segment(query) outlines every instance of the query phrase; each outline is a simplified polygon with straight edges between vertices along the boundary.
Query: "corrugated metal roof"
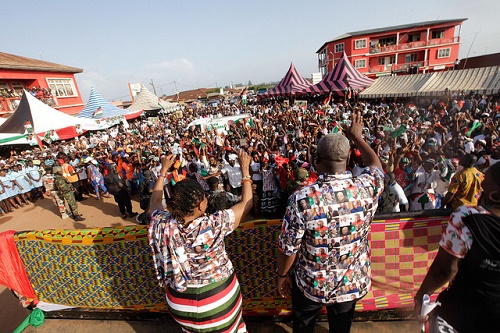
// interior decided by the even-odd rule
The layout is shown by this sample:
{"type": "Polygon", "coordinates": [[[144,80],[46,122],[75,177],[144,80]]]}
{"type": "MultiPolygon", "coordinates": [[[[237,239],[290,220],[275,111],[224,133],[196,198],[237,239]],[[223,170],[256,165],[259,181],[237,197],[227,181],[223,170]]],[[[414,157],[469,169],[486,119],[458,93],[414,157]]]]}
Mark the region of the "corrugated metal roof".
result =
{"type": "Polygon", "coordinates": [[[332,42],[344,39],[348,37],[354,36],[367,35],[398,30],[410,29],[417,28],[423,26],[428,26],[444,24],[456,22],[462,22],[467,20],[467,18],[457,18],[459,19],[437,20],[420,22],[400,25],[378,28],[364,30],[352,32],[348,32],[336,37],[329,41],[323,44],[320,49],[316,53],[322,50],[325,45],[332,42]]]}
{"type": "Polygon", "coordinates": [[[78,73],[83,72],[83,69],[67,66],[45,61],[10,54],[2,52],[0,52],[0,69],[21,70],[44,71],[55,72],[78,73]]]}
{"type": "Polygon", "coordinates": [[[192,100],[200,99],[202,100],[207,98],[207,88],[201,88],[197,89],[179,92],[179,96],[175,95],[171,95],[166,97],[167,100],[170,100],[177,101],[177,98],[179,101],[192,100]]]}
{"type": "Polygon", "coordinates": [[[500,93],[500,69],[495,72],[491,72],[488,76],[485,81],[486,88],[485,90],[485,94],[490,95],[496,94],[500,93]]]}
{"type": "Polygon", "coordinates": [[[447,88],[454,93],[461,90],[472,91],[482,94],[492,95],[500,93],[500,66],[487,67],[461,70],[452,70],[444,72],[398,76],[386,76],[378,78],[373,85],[360,93],[360,98],[400,97],[408,97],[441,96],[447,88]]]}
{"type": "Polygon", "coordinates": [[[418,96],[435,96],[443,93],[446,88],[454,92],[461,90],[474,91],[478,93],[495,94],[499,92],[500,78],[499,72],[500,70],[500,66],[494,66],[492,67],[487,67],[450,71],[434,73],[433,75],[418,92],[418,96]]]}
{"type": "Polygon", "coordinates": [[[389,76],[384,76],[377,79],[374,84],[360,93],[360,97],[365,98],[394,97],[411,97],[416,96],[417,92],[432,74],[419,74],[417,75],[389,76]]]}

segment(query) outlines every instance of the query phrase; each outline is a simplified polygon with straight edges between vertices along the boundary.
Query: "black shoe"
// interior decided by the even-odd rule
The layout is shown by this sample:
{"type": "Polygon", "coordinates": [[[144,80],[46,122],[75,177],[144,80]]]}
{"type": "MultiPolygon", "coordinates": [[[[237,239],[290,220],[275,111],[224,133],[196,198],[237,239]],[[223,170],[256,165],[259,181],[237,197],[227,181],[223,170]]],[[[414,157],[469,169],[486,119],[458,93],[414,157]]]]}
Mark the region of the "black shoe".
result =
{"type": "Polygon", "coordinates": [[[131,212],[130,214],[129,212],[129,217],[132,218],[138,215],[138,213],[136,212],[131,212]]]}
{"type": "Polygon", "coordinates": [[[150,218],[149,213],[145,212],[142,213],[136,216],[136,222],[142,225],[147,225],[149,224],[149,220],[150,218]]]}
{"type": "Polygon", "coordinates": [[[74,216],[74,221],[78,222],[87,220],[80,215],[79,215],[75,217],[74,216]]]}
{"type": "Polygon", "coordinates": [[[122,215],[121,213],[121,218],[124,219],[128,218],[127,217],[127,216],[124,212],[122,215]]]}

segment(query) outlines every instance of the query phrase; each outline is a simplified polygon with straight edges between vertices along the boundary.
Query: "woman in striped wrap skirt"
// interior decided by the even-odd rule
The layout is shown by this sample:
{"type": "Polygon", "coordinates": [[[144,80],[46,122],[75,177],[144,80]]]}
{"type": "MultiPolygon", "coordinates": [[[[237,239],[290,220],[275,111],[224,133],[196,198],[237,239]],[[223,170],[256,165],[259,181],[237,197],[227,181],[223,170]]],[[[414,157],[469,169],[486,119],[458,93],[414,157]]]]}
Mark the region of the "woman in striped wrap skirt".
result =
{"type": "Polygon", "coordinates": [[[250,157],[242,150],[237,154],[242,170],[242,201],[227,210],[217,212],[211,215],[205,215],[207,200],[203,187],[194,179],[185,179],[175,185],[170,206],[166,212],[162,207],[162,198],[165,178],[174,161],[173,155],[162,158],[162,167],[152,195],[150,209],[152,215],[149,230],[149,243],[152,249],[157,276],[159,284],[166,287],[167,304],[173,318],[180,324],[184,332],[246,332],[246,327],[242,317],[242,298],[239,284],[235,275],[233,266],[226,253],[223,238],[237,228],[242,218],[252,209],[252,191],[249,170],[250,157]]]}

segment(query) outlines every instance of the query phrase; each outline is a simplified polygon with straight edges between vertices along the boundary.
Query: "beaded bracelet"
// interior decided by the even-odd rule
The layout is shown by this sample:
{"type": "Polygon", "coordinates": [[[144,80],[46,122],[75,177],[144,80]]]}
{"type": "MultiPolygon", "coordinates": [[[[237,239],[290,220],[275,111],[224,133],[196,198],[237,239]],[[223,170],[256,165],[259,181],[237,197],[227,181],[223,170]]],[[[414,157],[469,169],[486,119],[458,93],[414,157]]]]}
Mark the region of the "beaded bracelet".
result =
{"type": "Polygon", "coordinates": [[[244,182],[249,182],[251,185],[253,183],[252,179],[248,178],[244,178],[246,179],[242,179],[241,181],[242,185],[244,182]]]}

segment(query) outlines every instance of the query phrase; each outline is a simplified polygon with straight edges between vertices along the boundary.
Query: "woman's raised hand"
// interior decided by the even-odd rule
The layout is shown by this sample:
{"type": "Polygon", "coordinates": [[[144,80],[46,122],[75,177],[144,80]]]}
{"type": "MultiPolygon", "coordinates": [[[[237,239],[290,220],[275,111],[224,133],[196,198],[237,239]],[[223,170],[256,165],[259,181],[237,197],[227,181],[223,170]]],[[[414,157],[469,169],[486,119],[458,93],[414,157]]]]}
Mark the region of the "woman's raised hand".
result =
{"type": "Polygon", "coordinates": [[[162,174],[166,174],[171,167],[174,163],[175,159],[175,155],[173,154],[169,154],[171,155],[163,156],[161,158],[161,164],[162,166],[160,172],[162,174]]]}
{"type": "Polygon", "coordinates": [[[242,170],[247,170],[249,166],[251,161],[251,157],[242,149],[240,149],[237,151],[238,159],[239,163],[242,170]]]}

